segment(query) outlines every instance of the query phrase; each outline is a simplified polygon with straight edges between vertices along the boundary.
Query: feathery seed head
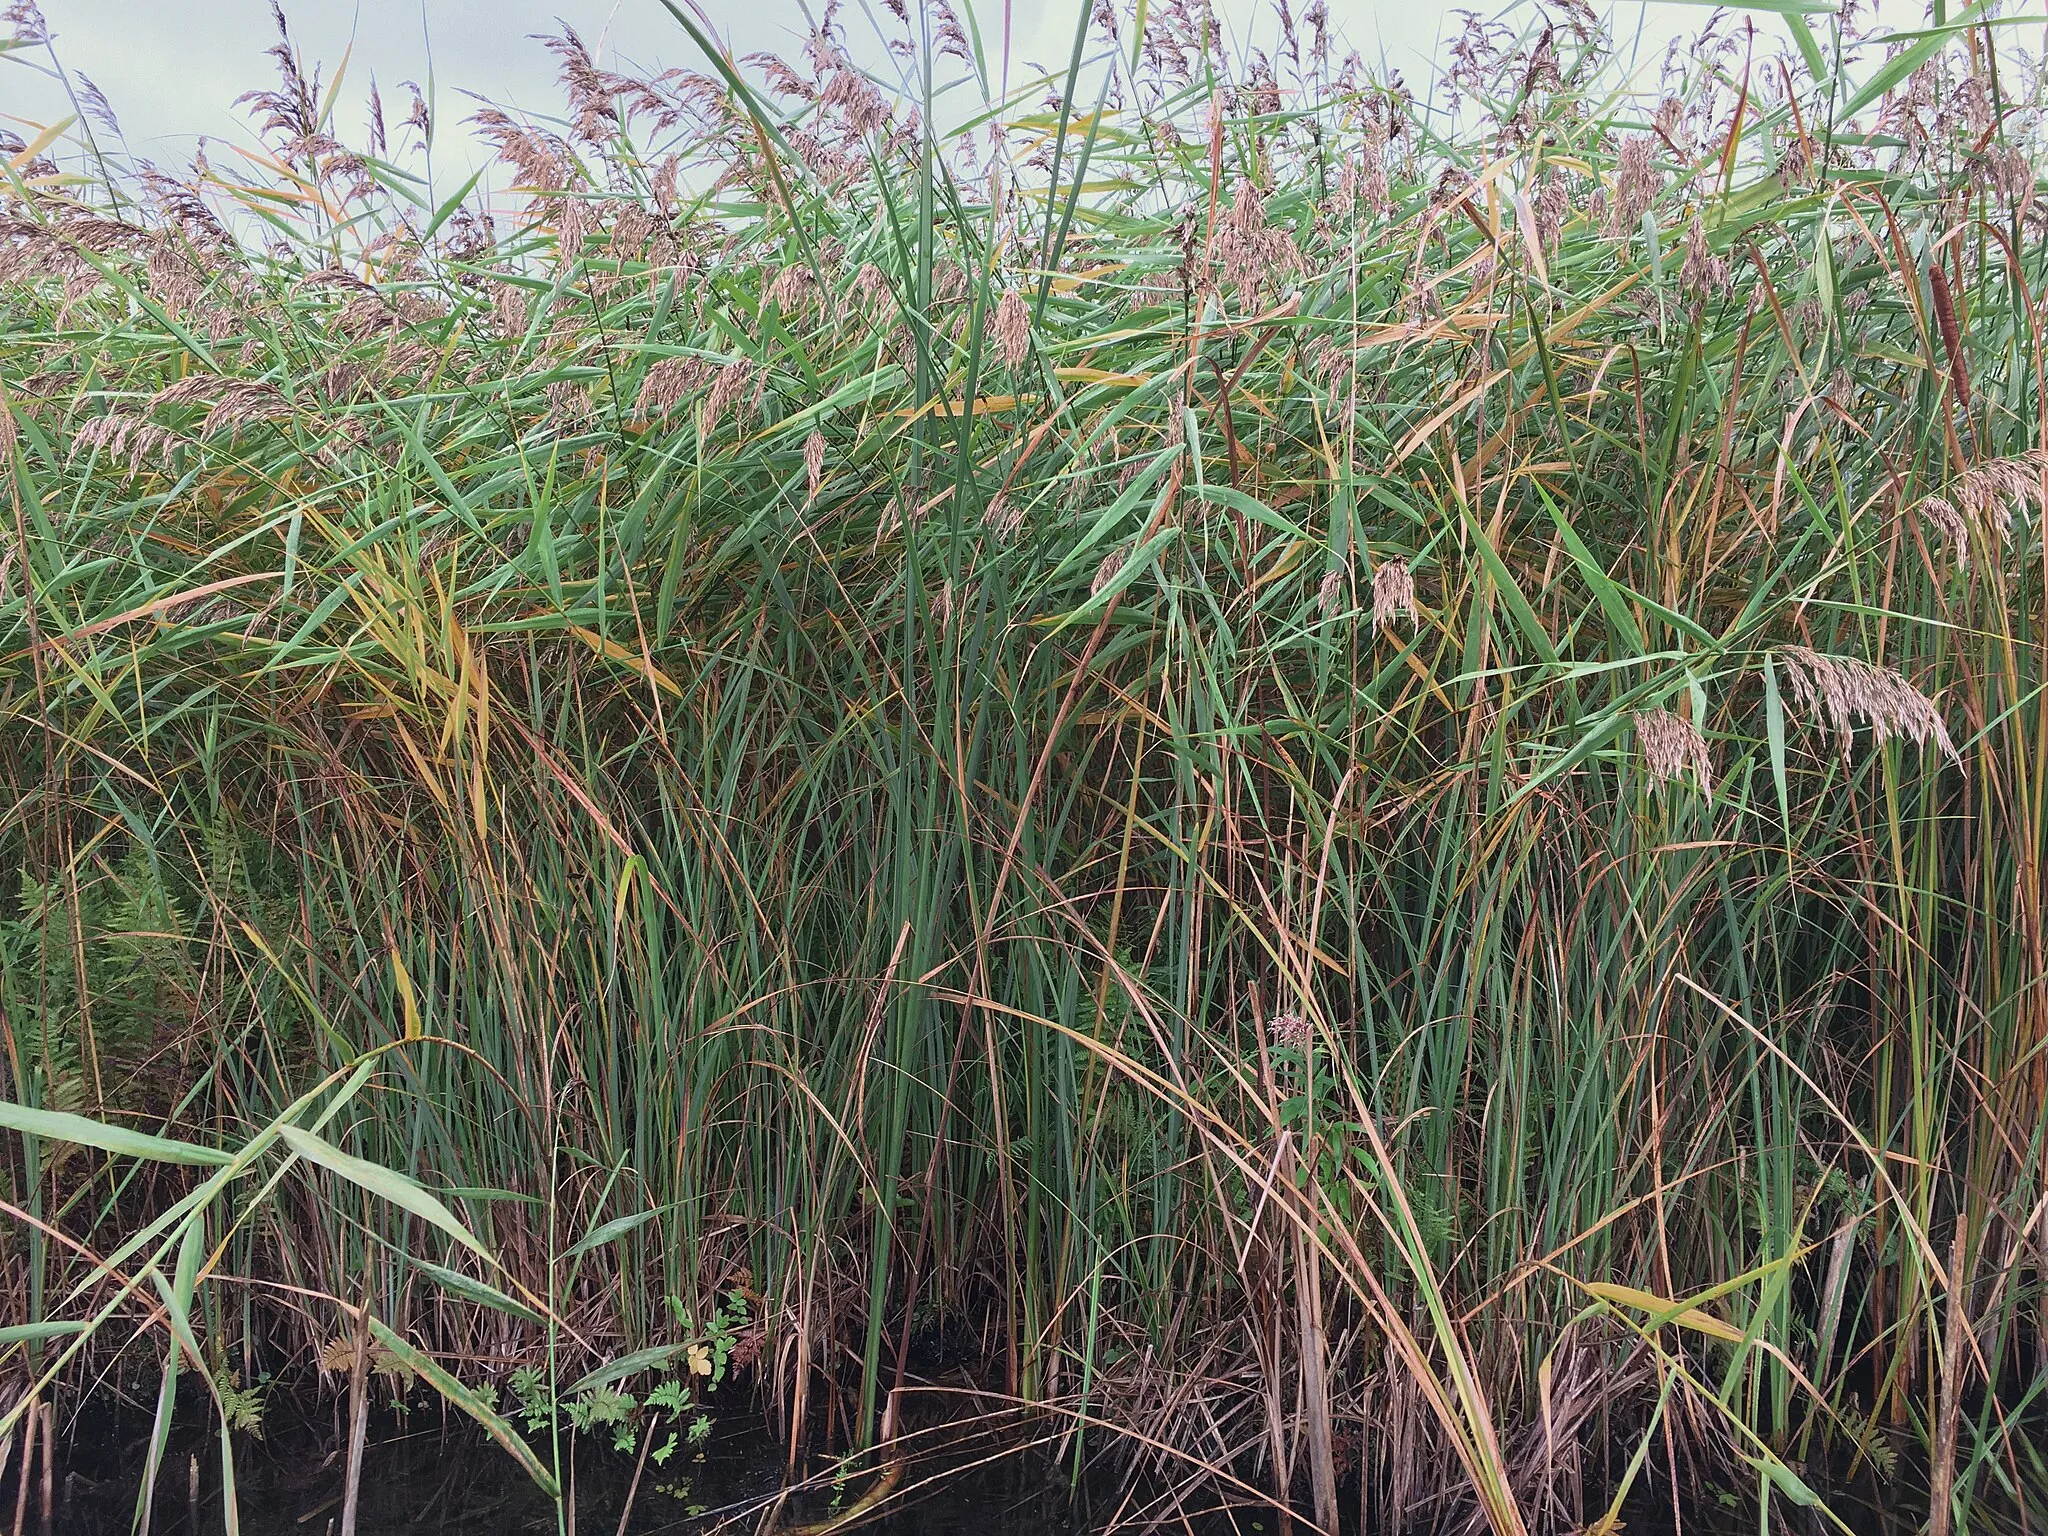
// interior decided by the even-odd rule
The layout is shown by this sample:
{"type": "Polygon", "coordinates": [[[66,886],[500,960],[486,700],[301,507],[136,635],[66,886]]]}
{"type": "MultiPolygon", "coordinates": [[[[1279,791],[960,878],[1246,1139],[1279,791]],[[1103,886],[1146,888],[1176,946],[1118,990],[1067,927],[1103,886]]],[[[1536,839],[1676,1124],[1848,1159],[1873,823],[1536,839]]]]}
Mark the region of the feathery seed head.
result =
{"type": "Polygon", "coordinates": [[[1373,626],[1376,632],[1398,618],[1405,618],[1412,628],[1416,620],[1415,587],[1411,570],[1404,560],[1396,558],[1380,563],[1374,573],[1372,586],[1373,600],[1373,626]]]}
{"type": "Polygon", "coordinates": [[[1313,1037],[1313,1027],[1309,1020],[1300,1014],[1288,1012],[1276,1015],[1268,1022],[1268,1034],[1274,1045],[1285,1048],[1301,1049],[1306,1047],[1313,1037]]]}
{"type": "Polygon", "coordinates": [[[1701,222],[1696,216],[1689,224],[1685,240],[1685,255],[1680,274],[1681,290],[1698,299],[1714,297],[1727,293],[1732,286],[1731,273],[1726,259],[1713,253],[1701,222]]]}
{"type": "Polygon", "coordinates": [[[1826,655],[1801,645],[1781,646],[1776,653],[1785,660],[1796,707],[1823,720],[1836,734],[1839,751],[1845,763],[1849,760],[1855,726],[1859,720],[1869,726],[1876,745],[1900,736],[1924,747],[1930,740],[1946,755],[1960,764],[1960,759],[1935,703],[1896,671],[1852,658],[1826,655]]]}
{"type": "Polygon", "coordinates": [[[1967,570],[1969,562],[1969,541],[1967,521],[1955,505],[1945,497],[1934,495],[1924,499],[1917,508],[1919,516],[1939,534],[1959,569],[1967,570]]]}
{"type": "Polygon", "coordinates": [[[1692,722],[1662,708],[1635,711],[1633,717],[1638,743],[1654,784],[1661,785],[1689,771],[1693,774],[1705,798],[1712,801],[1713,779],[1710,754],[1704,737],[1692,722]]]}
{"type": "Polygon", "coordinates": [[[138,475],[156,465],[169,451],[176,441],[176,435],[171,429],[151,421],[145,414],[116,411],[86,421],[74,434],[69,456],[73,459],[96,453],[138,475]]]}
{"type": "Polygon", "coordinates": [[[650,365],[643,380],[637,403],[638,413],[650,419],[663,419],[671,415],[680,404],[711,380],[711,366],[699,356],[663,358],[650,365]]]}
{"type": "Polygon", "coordinates": [[[748,358],[735,358],[728,361],[719,371],[706,400],[704,430],[708,434],[724,416],[745,394],[755,375],[755,364],[748,358]]]}
{"type": "Polygon", "coordinates": [[[550,419],[557,432],[573,434],[588,424],[594,415],[591,398],[583,385],[572,379],[559,379],[547,385],[544,394],[550,419]]]}
{"type": "Polygon", "coordinates": [[[993,335],[1005,364],[1014,370],[1021,365],[1028,353],[1030,341],[1030,324],[1029,309],[1023,297],[1015,290],[1007,290],[998,304],[994,318],[993,335]]]}
{"type": "Polygon", "coordinates": [[[1289,232],[1269,222],[1265,202],[1249,179],[1240,180],[1233,202],[1219,229],[1217,249],[1225,281],[1249,299],[1266,283],[1301,270],[1303,260],[1289,232]]]}
{"type": "Polygon", "coordinates": [[[1937,530],[1962,570],[1968,567],[1970,552],[1969,530],[1973,523],[1982,529],[1987,544],[1999,549],[2011,541],[2015,510],[2048,511],[2048,491],[2044,491],[2044,475],[2048,475],[2048,452],[2033,450],[2015,457],[1989,461],[1967,470],[1949,486],[1946,493],[1925,498],[1916,508],[1921,518],[1937,530]]]}
{"type": "Polygon", "coordinates": [[[1654,165],[1655,135],[1638,133],[1623,140],[1618,153],[1613,197],[1607,214],[1607,233],[1613,236],[1626,237],[1634,232],[1662,188],[1663,178],[1654,165]]]}
{"type": "Polygon", "coordinates": [[[764,303],[775,306],[784,317],[795,318],[803,312],[814,287],[813,273],[807,263],[797,262],[784,266],[769,285],[764,296],[764,303]]]}
{"type": "Polygon", "coordinates": [[[813,429],[804,442],[803,456],[807,477],[809,498],[815,500],[824,476],[828,444],[821,430],[813,429]]]}
{"type": "Polygon", "coordinates": [[[491,325],[496,334],[503,339],[515,340],[524,336],[528,323],[528,308],[524,291],[512,282],[499,280],[492,283],[491,325]]]}
{"type": "Polygon", "coordinates": [[[1544,175],[1532,203],[1532,215],[1539,241],[1546,250],[1554,250],[1558,245],[1564,226],[1570,215],[1570,194],[1562,171],[1552,170],[1544,175]]]}
{"type": "Polygon", "coordinates": [[[1021,529],[1024,518],[1023,509],[1006,496],[999,495],[987,505],[983,516],[984,525],[999,542],[1006,543],[1014,539],[1021,529]]]}

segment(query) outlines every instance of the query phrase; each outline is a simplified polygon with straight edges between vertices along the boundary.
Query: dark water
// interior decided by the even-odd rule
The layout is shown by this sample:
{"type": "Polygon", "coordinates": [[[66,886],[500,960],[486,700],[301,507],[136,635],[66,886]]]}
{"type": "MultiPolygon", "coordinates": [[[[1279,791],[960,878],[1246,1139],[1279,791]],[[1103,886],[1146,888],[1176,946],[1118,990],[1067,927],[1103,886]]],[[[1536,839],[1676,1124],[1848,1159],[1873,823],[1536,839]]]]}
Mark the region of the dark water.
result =
{"type": "MultiPolygon", "coordinates": [[[[357,1536],[556,1532],[556,1506],[500,1450],[462,1421],[417,1409],[406,1418],[377,1415],[365,1452],[357,1536]]],[[[1086,1526],[1043,1453],[1017,1448],[1015,1435],[917,1434],[897,1491],[859,1531],[888,1536],[1030,1536],[1081,1531],[1086,1526]]],[[[753,1536],[784,1486],[785,1452],[756,1418],[727,1412],[702,1448],[680,1447],[663,1468],[647,1463],[633,1497],[628,1529],[632,1536],[753,1536]]],[[[267,1425],[263,1438],[236,1436],[235,1472],[242,1531],[248,1536],[328,1536],[339,1527],[346,1460],[339,1422],[317,1417],[267,1425]]],[[[87,1416],[61,1430],[49,1536],[125,1536],[131,1529],[150,1425],[147,1414],[87,1416]]],[[[151,1536],[215,1536],[224,1529],[218,1438],[193,1432],[175,1437],[158,1482],[151,1536]]],[[[615,1536],[632,1480],[636,1458],[587,1441],[574,1453],[576,1536],[615,1536]]],[[[835,1512],[831,1464],[811,1469],[783,1504],[778,1529],[826,1518],[835,1512]]],[[[0,1482],[0,1532],[12,1531],[18,1466],[0,1482]]],[[[838,1507],[857,1501],[874,1474],[858,1470],[841,1484],[838,1507]]],[[[25,1532],[39,1532],[39,1472],[30,1492],[25,1532]]]]}
{"type": "MultiPolygon", "coordinates": [[[[876,1475],[863,1464],[833,1489],[833,1464],[819,1459],[789,1475],[784,1447],[757,1416],[727,1408],[701,1448],[682,1446],[662,1467],[648,1462],[634,1488],[635,1457],[586,1437],[573,1453],[575,1536],[616,1536],[623,1511],[629,1536],[760,1536],[828,1518],[869,1491],[876,1475]]],[[[973,1425],[942,1421],[905,1431],[904,1473],[892,1494],[855,1528],[872,1536],[1075,1536],[1142,1513],[1101,1487],[1091,1516],[1085,1485],[1077,1498],[1030,1427],[1006,1418],[973,1425]]],[[[475,1536],[559,1531],[557,1506],[465,1418],[445,1419],[437,1407],[373,1414],[360,1495],[357,1536],[475,1536]]],[[[274,1413],[261,1438],[237,1434],[235,1463],[242,1531],[249,1536],[335,1536],[344,1495],[345,1439],[338,1405],[322,1405],[310,1415],[274,1413]]],[[[40,1465],[31,1486],[22,1530],[56,1536],[124,1536],[131,1531],[151,1418],[140,1407],[60,1418],[50,1524],[39,1522],[40,1465]]],[[[219,1444],[201,1401],[186,1403],[158,1482],[151,1536],[218,1536],[224,1529],[219,1444]]],[[[1796,1536],[1840,1530],[1894,1536],[1917,1527],[1924,1499],[1862,1482],[1828,1489],[1840,1527],[1813,1511],[1778,1508],[1771,1528],[1796,1536]]],[[[1755,1532],[1754,1517],[1686,1498],[1682,1524],[1674,1521],[1669,1492],[1645,1485],[1626,1510],[1627,1536],[1755,1532]]],[[[1282,1528],[1270,1509],[1167,1520],[1170,1529],[1271,1536],[1282,1528]]],[[[18,1446],[0,1486],[0,1536],[12,1533],[20,1470],[18,1446]]]]}

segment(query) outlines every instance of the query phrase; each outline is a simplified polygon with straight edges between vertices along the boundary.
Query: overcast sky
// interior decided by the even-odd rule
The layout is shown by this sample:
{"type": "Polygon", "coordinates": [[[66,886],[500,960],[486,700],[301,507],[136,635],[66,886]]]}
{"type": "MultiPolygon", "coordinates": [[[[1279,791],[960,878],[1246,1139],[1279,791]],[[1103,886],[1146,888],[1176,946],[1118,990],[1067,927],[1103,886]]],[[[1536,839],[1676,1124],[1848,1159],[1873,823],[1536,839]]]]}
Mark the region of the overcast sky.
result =
{"type": "MultiPolygon", "coordinates": [[[[285,0],[293,34],[306,59],[324,64],[327,80],[348,59],[335,119],[343,137],[361,143],[369,84],[376,78],[392,121],[404,116],[404,79],[433,85],[443,140],[436,157],[442,173],[463,173],[481,157],[472,144],[447,133],[474,109],[464,90],[510,105],[548,111],[558,104],[552,57],[530,38],[567,21],[615,67],[651,70],[674,65],[702,67],[694,46],[658,0],[285,0]]],[[[264,51],[276,41],[267,0],[40,0],[64,66],[96,83],[117,112],[131,153],[172,166],[188,159],[198,134],[233,145],[253,142],[247,119],[231,105],[238,94],[273,80],[264,51]]],[[[1485,0],[1328,0],[1334,32],[1369,61],[1401,68],[1416,84],[1429,78],[1457,2],[1497,10],[1485,0]]],[[[961,0],[970,5],[991,48],[999,46],[1007,15],[1015,80],[1024,64],[1064,65],[1080,0],[961,0]]],[[[733,50],[796,53],[808,31],[801,0],[701,0],[733,50]]],[[[23,137],[71,112],[61,90],[17,61],[0,61],[0,112],[23,137]]],[[[1623,0],[1612,11],[1622,35],[1643,34],[1642,58],[1653,62],[1669,37],[1698,30],[1710,13],[1695,4],[1623,0]]],[[[1233,29],[1270,14],[1270,0],[1214,0],[1217,14],[1233,29]]],[[[856,45],[865,27],[860,0],[849,0],[842,15],[856,45]]],[[[1886,19],[1896,26],[1914,13],[1917,0],[1886,0],[1886,19]]]]}

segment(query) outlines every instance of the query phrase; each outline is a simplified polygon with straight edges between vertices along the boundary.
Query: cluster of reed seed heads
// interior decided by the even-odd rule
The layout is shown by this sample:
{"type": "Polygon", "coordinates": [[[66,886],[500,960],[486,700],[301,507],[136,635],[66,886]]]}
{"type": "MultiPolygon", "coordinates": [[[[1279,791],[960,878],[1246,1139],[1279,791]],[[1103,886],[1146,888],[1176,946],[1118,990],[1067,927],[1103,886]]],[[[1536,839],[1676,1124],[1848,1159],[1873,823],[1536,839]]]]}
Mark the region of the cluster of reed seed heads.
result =
{"type": "Polygon", "coordinates": [[[172,429],[152,421],[145,414],[116,411],[88,420],[76,430],[69,453],[71,460],[97,453],[113,464],[121,465],[138,474],[156,462],[176,444],[177,436],[172,429]]]}
{"type": "Polygon", "coordinates": [[[1264,284],[1302,270],[1302,257],[1289,232],[1270,222],[1264,201],[1249,179],[1240,180],[1231,207],[1219,226],[1216,251],[1224,280],[1242,295],[1254,295],[1264,284]]]}
{"type": "Polygon", "coordinates": [[[1399,618],[1405,618],[1412,628],[1416,620],[1416,596],[1413,576],[1406,561],[1396,558],[1381,562],[1375,570],[1372,584],[1373,606],[1373,626],[1376,632],[1399,618]]]}
{"type": "Polygon", "coordinates": [[[1325,621],[1333,618],[1339,610],[1342,600],[1347,572],[1340,568],[1328,571],[1320,582],[1316,599],[1318,612],[1325,621]]]}
{"type": "Polygon", "coordinates": [[[1389,132],[1376,112],[1367,116],[1358,150],[1347,161],[1340,175],[1337,192],[1338,207],[1346,209],[1362,205],[1370,216],[1382,217],[1392,211],[1393,200],[1386,159],[1389,132]]]}
{"type": "Polygon", "coordinates": [[[200,434],[205,437],[224,430],[231,433],[246,425],[289,417],[291,405],[273,386],[259,380],[226,378],[197,373],[159,392],[151,401],[152,407],[206,404],[210,407],[200,426],[200,434]]]}
{"type": "Polygon", "coordinates": [[[1629,136],[1622,141],[1617,156],[1614,193],[1608,212],[1607,231],[1611,236],[1626,237],[1634,232],[1662,189],[1663,178],[1654,165],[1655,135],[1644,133],[1629,136]]]}
{"type": "Polygon", "coordinates": [[[827,443],[821,430],[813,429],[806,438],[803,450],[803,457],[806,471],[809,499],[815,500],[823,480],[826,465],[827,443]]]}
{"type": "Polygon", "coordinates": [[[1876,745],[1901,737],[1923,747],[1931,740],[1950,760],[1961,761],[1936,704],[1894,670],[1852,658],[1827,655],[1803,646],[1786,645],[1775,653],[1785,661],[1796,707],[1823,720],[1836,734],[1839,752],[1846,764],[1850,755],[1855,727],[1859,720],[1870,728],[1876,745]]]}
{"type": "Polygon", "coordinates": [[[1024,519],[1023,508],[1006,495],[998,495],[985,509],[983,521],[990,533],[1000,542],[1006,543],[1014,539],[1022,527],[1024,519]]]}
{"type": "Polygon", "coordinates": [[[644,377],[638,400],[638,409],[642,415],[651,419],[664,419],[672,415],[683,402],[710,381],[712,369],[704,359],[694,356],[679,356],[660,359],[649,366],[644,377]]]}
{"type": "Polygon", "coordinates": [[[1275,1016],[1268,1022],[1268,1033],[1274,1045],[1285,1048],[1300,1049],[1305,1048],[1313,1037],[1313,1024],[1305,1017],[1299,1013],[1287,1012],[1275,1016]]]}
{"type": "Polygon", "coordinates": [[[1013,370],[1019,367],[1028,355],[1030,340],[1030,322],[1029,307],[1020,293],[1012,289],[1005,291],[997,306],[992,327],[993,336],[1005,364],[1013,370]]]}
{"type": "Polygon", "coordinates": [[[1098,565],[1091,582],[1090,597],[1099,596],[1119,575],[1127,561],[1127,552],[1121,549],[1113,549],[1104,555],[1098,565]]]}
{"type": "Polygon", "coordinates": [[[2014,457],[1990,461],[1964,472],[1944,493],[1930,496],[1919,502],[1917,513],[1941,535],[1959,569],[1968,569],[1970,551],[1970,527],[1973,522],[1983,529],[1988,542],[2001,547],[2010,539],[2014,509],[2028,505],[2040,511],[2048,509],[2048,453],[2037,449],[2014,457]]]}
{"type": "Polygon", "coordinates": [[[1705,739],[1692,722],[1660,707],[1635,712],[1633,717],[1638,743],[1654,784],[1662,785],[1688,772],[1692,773],[1706,799],[1712,800],[1713,782],[1711,759],[1705,739]]]}
{"type": "Polygon", "coordinates": [[[1570,214],[1570,193],[1563,173],[1553,169],[1543,174],[1531,204],[1532,220],[1539,242],[1545,250],[1555,250],[1570,214]]]}
{"type": "Polygon", "coordinates": [[[1697,299],[1717,297],[1731,291],[1732,277],[1727,259],[1714,253],[1699,218],[1695,217],[1689,224],[1685,241],[1685,255],[1680,274],[1680,290],[1697,299]]]}
{"type": "Polygon", "coordinates": [[[808,263],[796,262],[785,266],[774,278],[765,291],[763,303],[774,306],[786,319],[796,320],[802,316],[816,288],[816,279],[808,263]]]}
{"type": "Polygon", "coordinates": [[[704,429],[708,433],[746,393],[755,380],[756,365],[748,358],[732,358],[720,369],[706,399],[704,429]]]}
{"type": "Polygon", "coordinates": [[[1918,506],[1919,516],[1937,532],[1946,546],[1958,569],[1967,571],[1970,558],[1969,523],[1951,499],[1940,495],[1933,495],[1924,499],[1918,506]]]}

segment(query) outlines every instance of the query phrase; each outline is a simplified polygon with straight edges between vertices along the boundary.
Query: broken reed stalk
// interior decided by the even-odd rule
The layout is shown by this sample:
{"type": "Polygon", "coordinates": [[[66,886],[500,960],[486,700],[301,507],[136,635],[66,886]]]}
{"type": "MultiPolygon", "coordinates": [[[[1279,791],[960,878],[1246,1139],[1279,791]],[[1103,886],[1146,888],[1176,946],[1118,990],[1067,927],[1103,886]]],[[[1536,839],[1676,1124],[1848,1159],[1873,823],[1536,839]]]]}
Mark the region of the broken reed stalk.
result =
{"type": "Polygon", "coordinates": [[[357,1310],[353,1350],[348,1380],[349,1411],[342,1507],[338,1536],[355,1536],[368,1427],[370,1358],[369,1305],[366,1300],[357,1310]]]}

